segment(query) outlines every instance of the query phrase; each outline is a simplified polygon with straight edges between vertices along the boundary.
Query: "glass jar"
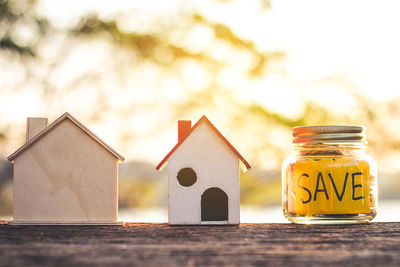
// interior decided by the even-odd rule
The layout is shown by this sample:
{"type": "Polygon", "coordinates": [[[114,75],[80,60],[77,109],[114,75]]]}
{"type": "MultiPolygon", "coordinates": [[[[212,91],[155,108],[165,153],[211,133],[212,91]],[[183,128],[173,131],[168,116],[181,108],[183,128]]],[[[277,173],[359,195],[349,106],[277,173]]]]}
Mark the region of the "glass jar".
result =
{"type": "Polygon", "coordinates": [[[293,145],[294,153],[284,161],[282,168],[283,214],[290,222],[306,224],[329,224],[362,223],[368,222],[376,216],[377,212],[377,165],[373,158],[365,154],[366,142],[365,126],[353,126],[333,125],[331,126],[306,126],[293,128],[293,145]]]}

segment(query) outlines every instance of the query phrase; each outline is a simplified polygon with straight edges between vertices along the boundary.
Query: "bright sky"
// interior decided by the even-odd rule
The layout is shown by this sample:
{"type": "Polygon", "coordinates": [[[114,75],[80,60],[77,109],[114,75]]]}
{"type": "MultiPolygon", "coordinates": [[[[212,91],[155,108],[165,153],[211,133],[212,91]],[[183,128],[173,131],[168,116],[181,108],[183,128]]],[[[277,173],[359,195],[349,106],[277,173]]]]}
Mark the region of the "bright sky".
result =
{"type": "Polygon", "coordinates": [[[215,8],[215,4],[202,5],[202,10],[211,17],[232,26],[238,35],[255,41],[260,48],[264,50],[284,49],[287,53],[287,77],[267,77],[260,82],[256,82],[251,90],[250,98],[257,99],[263,98],[264,104],[275,109],[285,112],[291,115],[296,114],[301,105],[295,99],[312,99],[327,105],[334,105],[336,110],[344,109],[348,111],[352,106],[353,101],[345,89],[325,84],[315,84],[314,81],[339,74],[345,73],[355,85],[357,91],[375,100],[384,101],[400,95],[400,79],[398,73],[400,61],[400,37],[397,33],[399,29],[400,19],[397,12],[400,7],[400,1],[373,1],[345,0],[323,1],[314,0],[300,1],[292,1],[286,0],[272,1],[272,9],[260,13],[257,1],[244,1],[235,1],[231,4],[232,8],[226,8],[225,4],[220,4],[220,8],[215,8]],[[276,88],[273,92],[264,90],[269,87],[276,88]],[[282,105],[286,102],[286,110],[282,110],[282,105]],[[287,106],[295,108],[287,111],[287,106]]]}
{"type": "Polygon", "coordinates": [[[342,110],[346,112],[352,108],[354,103],[351,95],[343,87],[314,82],[321,79],[341,74],[347,75],[357,91],[377,101],[386,101],[396,96],[400,96],[400,79],[398,73],[400,61],[400,35],[396,34],[399,30],[400,20],[398,13],[400,2],[396,1],[377,1],[345,0],[323,1],[314,0],[300,1],[292,1],[286,0],[272,1],[272,9],[260,12],[259,1],[233,1],[227,9],[225,2],[218,5],[211,1],[208,5],[199,5],[203,13],[216,21],[231,25],[233,29],[238,35],[255,41],[258,47],[263,50],[285,50],[287,54],[286,69],[287,77],[266,77],[260,81],[256,81],[245,93],[248,97],[282,113],[292,116],[299,114],[303,100],[314,100],[336,110],[342,110]],[[274,88],[273,92],[265,88],[274,88]]]}
{"type": "MultiPolygon", "coordinates": [[[[394,0],[390,1],[335,0],[325,1],[312,0],[296,1],[284,0],[272,1],[272,9],[262,10],[261,1],[248,1],[244,0],[232,1],[162,1],[158,0],[136,1],[117,0],[111,5],[106,1],[75,0],[69,1],[61,1],[42,0],[39,11],[52,19],[53,24],[63,28],[78,22],[79,17],[91,11],[100,13],[101,17],[110,17],[119,12],[129,15],[121,17],[123,28],[132,31],[147,32],[152,30],[152,22],[148,15],[155,17],[174,15],[177,9],[190,10],[194,9],[211,20],[229,25],[240,36],[246,39],[254,40],[261,50],[270,51],[284,49],[287,53],[287,72],[289,77],[297,81],[307,82],[344,72],[349,73],[357,83],[360,91],[374,98],[386,100],[394,95],[400,95],[400,81],[397,74],[400,62],[400,37],[397,33],[399,29],[400,21],[398,14],[400,2],[394,0]],[[140,16],[136,15],[136,10],[142,11],[140,16]]],[[[197,43],[207,40],[210,36],[199,28],[197,34],[201,37],[196,39],[197,43]]],[[[313,90],[306,90],[300,94],[307,98],[314,94],[313,90]]]]}

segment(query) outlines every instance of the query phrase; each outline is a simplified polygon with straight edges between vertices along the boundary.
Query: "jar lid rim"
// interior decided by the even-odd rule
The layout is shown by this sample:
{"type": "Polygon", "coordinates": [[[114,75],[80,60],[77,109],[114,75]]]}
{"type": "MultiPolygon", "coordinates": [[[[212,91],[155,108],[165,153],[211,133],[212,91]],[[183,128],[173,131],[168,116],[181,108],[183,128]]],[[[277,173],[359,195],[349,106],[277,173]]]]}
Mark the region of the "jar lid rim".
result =
{"type": "Polygon", "coordinates": [[[321,142],[339,142],[337,143],[346,142],[366,142],[366,127],[357,125],[320,125],[316,126],[301,126],[293,128],[293,143],[298,143],[321,142]]]}

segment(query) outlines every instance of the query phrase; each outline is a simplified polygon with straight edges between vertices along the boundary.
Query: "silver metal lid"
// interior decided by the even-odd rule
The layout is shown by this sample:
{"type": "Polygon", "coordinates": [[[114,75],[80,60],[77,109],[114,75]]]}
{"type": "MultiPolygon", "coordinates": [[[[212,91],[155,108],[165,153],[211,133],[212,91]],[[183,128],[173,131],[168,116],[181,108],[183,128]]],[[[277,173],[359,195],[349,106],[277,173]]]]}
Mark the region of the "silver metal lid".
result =
{"type": "Polygon", "coordinates": [[[293,128],[293,143],[354,143],[366,143],[366,128],[363,126],[341,125],[322,125],[320,126],[302,126],[293,128]]]}

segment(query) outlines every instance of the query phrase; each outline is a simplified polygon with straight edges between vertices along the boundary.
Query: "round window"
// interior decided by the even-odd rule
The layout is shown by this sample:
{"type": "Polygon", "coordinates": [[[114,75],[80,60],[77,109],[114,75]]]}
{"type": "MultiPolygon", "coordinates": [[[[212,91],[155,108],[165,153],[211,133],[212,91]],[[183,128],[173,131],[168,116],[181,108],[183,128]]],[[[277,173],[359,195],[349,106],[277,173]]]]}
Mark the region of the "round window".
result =
{"type": "Polygon", "coordinates": [[[197,179],[197,175],[196,174],[192,168],[182,168],[178,173],[177,178],[180,184],[181,185],[187,187],[191,186],[195,183],[197,179]]]}

